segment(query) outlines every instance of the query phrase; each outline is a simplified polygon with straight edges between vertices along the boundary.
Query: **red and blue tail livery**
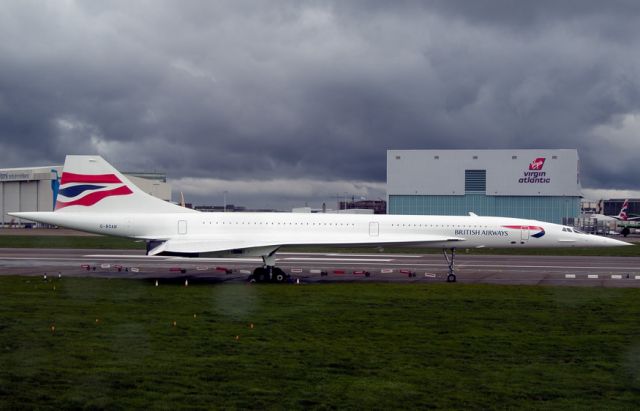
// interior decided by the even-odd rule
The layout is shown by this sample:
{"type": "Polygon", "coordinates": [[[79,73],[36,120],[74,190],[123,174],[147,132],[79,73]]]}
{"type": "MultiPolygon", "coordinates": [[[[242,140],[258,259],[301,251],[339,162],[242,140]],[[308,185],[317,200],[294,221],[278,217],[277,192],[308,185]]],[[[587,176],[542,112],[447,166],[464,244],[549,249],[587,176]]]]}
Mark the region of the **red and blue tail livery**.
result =
{"type": "Polygon", "coordinates": [[[114,196],[128,195],[133,193],[131,189],[124,184],[115,174],[107,174],[93,175],[79,174],[64,172],[62,176],[56,204],[56,210],[75,205],[88,207],[97,203],[107,197],[114,196]]]}
{"type": "Polygon", "coordinates": [[[504,228],[519,230],[527,230],[530,232],[536,232],[532,234],[530,234],[530,236],[536,238],[540,238],[545,235],[545,231],[543,227],[538,226],[516,225],[508,225],[506,226],[501,226],[504,228]]]}

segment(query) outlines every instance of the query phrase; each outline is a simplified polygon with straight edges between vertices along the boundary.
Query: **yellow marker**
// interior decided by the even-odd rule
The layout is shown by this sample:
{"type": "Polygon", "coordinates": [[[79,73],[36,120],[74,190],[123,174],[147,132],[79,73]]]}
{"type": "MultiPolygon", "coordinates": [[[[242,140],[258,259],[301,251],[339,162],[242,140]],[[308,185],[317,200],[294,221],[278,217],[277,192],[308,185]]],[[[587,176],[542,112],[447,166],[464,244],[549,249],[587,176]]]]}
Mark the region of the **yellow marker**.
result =
{"type": "Polygon", "coordinates": [[[235,338],[236,341],[238,341],[240,337],[239,335],[236,335],[235,338]]]}
{"type": "Polygon", "coordinates": [[[52,333],[55,332],[55,325],[51,325],[51,331],[52,333]]]}
{"type": "Polygon", "coordinates": [[[175,327],[177,323],[176,321],[173,321],[173,326],[175,327]]]}
{"type": "Polygon", "coordinates": [[[253,329],[254,328],[254,324],[252,323],[250,323],[250,328],[253,329]]]}
{"type": "Polygon", "coordinates": [[[195,314],[193,314],[193,318],[196,318],[198,316],[195,314]]]}
{"type": "Polygon", "coordinates": [[[97,323],[99,323],[99,319],[97,317],[95,321],[97,323]]]}

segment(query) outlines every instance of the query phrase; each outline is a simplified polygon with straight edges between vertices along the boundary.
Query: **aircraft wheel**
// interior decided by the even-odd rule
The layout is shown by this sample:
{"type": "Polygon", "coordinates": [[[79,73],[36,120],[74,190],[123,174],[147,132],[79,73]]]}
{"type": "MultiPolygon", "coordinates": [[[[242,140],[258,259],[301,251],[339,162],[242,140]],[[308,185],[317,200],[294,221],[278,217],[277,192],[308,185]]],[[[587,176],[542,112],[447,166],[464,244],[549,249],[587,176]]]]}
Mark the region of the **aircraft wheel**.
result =
{"type": "Polygon", "coordinates": [[[447,282],[456,282],[456,275],[454,274],[449,274],[447,277],[447,282]]]}
{"type": "Polygon", "coordinates": [[[286,282],[287,278],[287,275],[282,270],[278,268],[274,268],[274,278],[275,282],[282,283],[286,282]]]}
{"type": "Polygon", "coordinates": [[[254,271],[252,276],[255,283],[256,282],[260,283],[264,282],[267,282],[269,278],[268,273],[266,269],[262,267],[257,267],[254,271]]]}

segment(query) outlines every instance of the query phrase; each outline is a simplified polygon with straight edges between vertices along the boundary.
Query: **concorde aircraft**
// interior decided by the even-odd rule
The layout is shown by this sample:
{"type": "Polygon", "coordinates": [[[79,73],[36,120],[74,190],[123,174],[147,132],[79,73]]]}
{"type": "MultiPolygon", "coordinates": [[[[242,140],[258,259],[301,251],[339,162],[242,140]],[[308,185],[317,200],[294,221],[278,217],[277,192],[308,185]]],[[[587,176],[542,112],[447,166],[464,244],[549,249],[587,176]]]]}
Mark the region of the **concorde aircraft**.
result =
{"type": "Polygon", "coordinates": [[[347,214],[247,213],[204,213],[182,207],[151,196],[133,184],[100,156],[84,155],[67,155],[63,170],[55,210],[51,212],[14,212],[9,215],[24,219],[93,233],[146,240],[148,256],[167,255],[190,257],[262,257],[263,265],[256,268],[249,277],[250,282],[285,282],[289,276],[274,264],[277,250],[286,245],[416,246],[442,249],[449,266],[447,282],[455,282],[454,260],[456,248],[606,247],[630,245],[625,242],[583,233],[570,227],[533,220],[501,217],[483,217],[471,213],[467,216],[365,215],[347,214]]]}

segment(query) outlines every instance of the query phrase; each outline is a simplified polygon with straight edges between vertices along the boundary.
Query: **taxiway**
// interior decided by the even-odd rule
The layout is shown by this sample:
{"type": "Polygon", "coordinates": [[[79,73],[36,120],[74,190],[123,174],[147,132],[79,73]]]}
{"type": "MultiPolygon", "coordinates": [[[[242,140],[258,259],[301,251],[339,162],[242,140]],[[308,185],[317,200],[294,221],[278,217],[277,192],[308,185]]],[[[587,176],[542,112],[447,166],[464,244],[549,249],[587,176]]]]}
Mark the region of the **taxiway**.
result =
{"type": "MultiPolygon", "coordinates": [[[[193,259],[174,257],[147,257],[141,251],[70,249],[0,249],[0,275],[31,275],[92,276],[96,277],[171,280],[189,279],[190,281],[237,282],[245,281],[253,268],[261,264],[261,259],[193,259]]],[[[469,255],[460,252],[456,257],[456,269],[459,283],[578,285],[583,286],[628,287],[640,287],[640,258],[634,257],[533,256],[496,255],[469,255]]],[[[362,281],[395,282],[445,282],[447,267],[442,254],[344,254],[322,253],[278,253],[277,264],[295,279],[305,283],[320,282],[362,281]]]]}

